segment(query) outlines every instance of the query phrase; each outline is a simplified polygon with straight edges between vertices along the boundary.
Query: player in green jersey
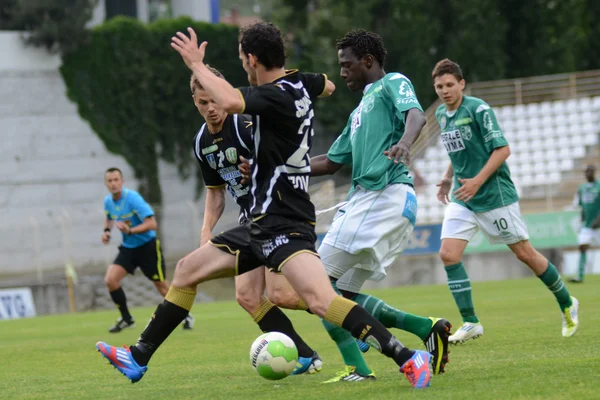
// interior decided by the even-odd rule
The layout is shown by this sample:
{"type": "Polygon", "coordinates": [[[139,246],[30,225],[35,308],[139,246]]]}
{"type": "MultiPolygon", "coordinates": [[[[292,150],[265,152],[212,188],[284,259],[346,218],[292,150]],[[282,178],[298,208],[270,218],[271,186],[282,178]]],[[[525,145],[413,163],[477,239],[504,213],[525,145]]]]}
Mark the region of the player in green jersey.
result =
{"type": "Polygon", "coordinates": [[[595,179],[595,167],[592,165],[587,165],[585,172],[587,183],[583,184],[578,188],[577,197],[578,204],[581,208],[582,214],[581,216],[583,225],[578,236],[578,240],[580,253],[578,276],[569,281],[576,283],[583,283],[587,261],[587,252],[591,244],[600,244],[600,182],[595,179]]]}
{"type": "MultiPolygon", "coordinates": [[[[385,74],[384,65],[387,53],[380,35],[362,30],[349,31],[337,44],[341,76],[351,91],[363,91],[363,97],[357,108],[352,112],[343,131],[327,153],[311,158],[311,176],[317,176],[335,173],[345,164],[352,165],[352,186],[347,201],[339,210],[318,251],[333,284],[345,296],[361,304],[387,327],[403,329],[418,336],[432,355],[433,373],[442,373],[447,359],[448,338],[451,325],[446,319],[420,317],[396,309],[377,298],[359,293],[366,280],[378,281],[386,277],[386,270],[401,253],[415,225],[417,205],[412,178],[407,168],[411,147],[425,123],[424,113],[416,97],[412,83],[406,76],[396,72],[385,74]]],[[[348,332],[324,321],[329,334],[335,340],[347,366],[346,370],[328,382],[357,381],[374,378],[355,342],[348,332]]],[[[365,352],[369,348],[361,342],[365,352]]],[[[366,343],[377,348],[377,343],[366,343]]]]}
{"type": "Polygon", "coordinates": [[[526,225],[520,214],[517,192],[511,178],[509,169],[505,161],[510,156],[510,148],[498,123],[493,109],[481,99],[464,95],[465,82],[459,65],[445,58],[436,64],[432,74],[435,91],[443,103],[436,111],[436,118],[441,129],[441,138],[450,158],[451,162],[443,178],[439,183],[438,200],[447,205],[442,227],[440,257],[444,264],[448,279],[448,285],[463,318],[463,326],[450,337],[450,342],[457,343],[483,335],[483,327],[475,314],[471,291],[471,283],[461,259],[468,242],[478,230],[482,231],[490,243],[508,245],[512,252],[535,273],[555,296],[563,317],[562,336],[574,335],[578,325],[578,301],[570,295],[554,265],[531,246],[526,225]],[[450,196],[452,185],[455,189],[450,196]]]}

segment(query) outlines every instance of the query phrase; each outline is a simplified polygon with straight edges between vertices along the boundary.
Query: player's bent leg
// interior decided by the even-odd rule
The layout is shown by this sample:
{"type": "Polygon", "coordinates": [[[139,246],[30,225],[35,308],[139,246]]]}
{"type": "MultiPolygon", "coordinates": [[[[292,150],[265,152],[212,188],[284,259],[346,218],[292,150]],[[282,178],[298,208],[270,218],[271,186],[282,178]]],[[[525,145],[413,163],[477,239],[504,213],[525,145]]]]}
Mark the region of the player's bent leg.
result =
{"type": "Polygon", "coordinates": [[[431,377],[431,355],[424,351],[412,351],[404,346],[378,321],[365,310],[353,302],[338,295],[332,287],[321,262],[316,255],[308,252],[301,252],[291,257],[280,267],[293,288],[307,303],[312,312],[333,324],[347,330],[356,338],[364,341],[395,361],[414,388],[424,388],[429,386],[431,377]]]}
{"type": "Polygon", "coordinates": [[[218,249],[210,244],[206,244],[182,259],[177,266],[173,282],[164,300],[156,309],[150,321],[142,333],[137,343],[124,351],[99,341],[96,347],[109,362],[133,382],[139,381],[147,370],[146,366],[155,352],[171,333],[187,316],[194,302],[196,293],[196,285],[201,282],[226,276],[231,276],[235,271],[237,264],[236,256],[218,249]]]}
{"type": "Polygon", "coordinates": [[[265,275],[267,296],[270,301],[278,307],[293,310],[307,310],[308,307],[304,301],[295,291],[283,275],[266,270],[265,275]]]}
{"type": "Polygon", "coordinates": [[[237,276],[235,278],[236,300],[239,305],[254,318],[255,315],[264,299],[263,297],[265,288],[264,272],[266,268],[260,267],[253,270],[237,276]]]}
{"type": "Polygon", "coordinates": [[[126,296],[121,286],[121,281],[125,278],[128,273],[121,265],[111,264],[107,270],[105,277],[105,283],[112,299],[119,311],[121,315],[114,326],[109,329],[109,333],[118,333],[125,329],[135,327],[135,322],[128,309],[126,296]]]}
{"type": "Polygon", "coordinates": [[[527,265],[554,295],[561,311],[563,320],[562,329],[562,335],[566,337],[573,335],[577,329],[578,325],[578,312],[579,302],[575,298],[570,296],[569,292],[555,266],[539,252],[533,248],[528,240],[524,240],[517,243],[508,245],[519,260],[527,265]]]}

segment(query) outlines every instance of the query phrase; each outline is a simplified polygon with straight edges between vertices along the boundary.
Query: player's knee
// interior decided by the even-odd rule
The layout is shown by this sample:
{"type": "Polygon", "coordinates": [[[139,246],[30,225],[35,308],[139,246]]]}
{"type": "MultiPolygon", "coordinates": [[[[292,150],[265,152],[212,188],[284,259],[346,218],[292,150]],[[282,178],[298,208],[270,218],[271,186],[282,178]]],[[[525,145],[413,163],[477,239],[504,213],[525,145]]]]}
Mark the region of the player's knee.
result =
{"type": "Polygon", "coordinates": [[[236,300],[239,305],[250,314],[254,313],[258,309],[260,305],[261,300],[261,296],[257,296],[256,294],[251,291],[242,291],[236,290],[236,300]]]}
{"type": "Polygon", "coordinates": [[[118,289],[120,286],[120,282],[112,277],[106,276],[105,279],[105,284],[109,291],[113,291],[118,289]]]}
{"type": "Polygon", "coordinates": [[[299,301],[299,297],[295,292],[275,287],[267,292],[268,298],[272,303],[281,308],[292,309],[296,308],[299,301]]]}
{"type": "Polygon", "coordinates": [[[520,261],[527,265],[531,265],[534,261],[537,256],[537,252],[531,246],[521,245],[514,249],[514,252],[519,261],[520,261]]]}
{"type": "Polygon", "coordinates": [[[451,265],[459,263],[461,258],[461,254],[447,247],[442,247],[439,252],[439,256],[444,265],[451,265]]]}
{"type": "Polygon", "coordinates": [[[172,284],[177,287],[187,287],[192,286],[195,284],[192,280],[192,276],[191,276],[189,267],[187,264],[190,262],[185,258],[180,259],[177,264],[175,270],[173,279],[172,284]]]}

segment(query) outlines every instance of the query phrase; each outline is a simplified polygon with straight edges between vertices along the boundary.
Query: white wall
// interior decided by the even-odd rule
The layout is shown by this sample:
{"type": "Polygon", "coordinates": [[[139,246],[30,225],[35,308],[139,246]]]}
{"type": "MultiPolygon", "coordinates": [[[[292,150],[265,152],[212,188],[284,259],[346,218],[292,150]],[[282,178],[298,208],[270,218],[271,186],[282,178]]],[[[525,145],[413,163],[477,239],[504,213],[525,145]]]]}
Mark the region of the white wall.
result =
{"type": "MultiPolygon", "coordinates": [[[[46,269],[64,265],[65,258],[71,258],[77,267],[108,262],[114,258],[120,235],[114,232],[115,243],[106,249],[100,242],[103,218],[102,203],[107,191],[103,184],[103,173],[107,167],[116,166],[123,170],[127,186],[137,188],[131,168],[123,157],[108,152],[103,144],[87,123],[80,118],[74,105],[65,95],[66,88],[58,71],[59,59],[40,49],[21,48],[18,33],[0,32],[0,137],[3,155],[0,159],[0,235],[0,274],[24,272],[37,268],[46,269]]],[[[202,216],[203,202],[193,203],[195,181],[182,182],[175,166],[160,162],[160,179],[163,190],[163,206],[162,241],[169,259],[175,258],[192,251],[199,241],[198,235],[202,216]]],[[[221,225],[226,226],[235,218],[231,217],[221,225]]],[[[195,133],[190,131],[190,141],[195,133]]]]}

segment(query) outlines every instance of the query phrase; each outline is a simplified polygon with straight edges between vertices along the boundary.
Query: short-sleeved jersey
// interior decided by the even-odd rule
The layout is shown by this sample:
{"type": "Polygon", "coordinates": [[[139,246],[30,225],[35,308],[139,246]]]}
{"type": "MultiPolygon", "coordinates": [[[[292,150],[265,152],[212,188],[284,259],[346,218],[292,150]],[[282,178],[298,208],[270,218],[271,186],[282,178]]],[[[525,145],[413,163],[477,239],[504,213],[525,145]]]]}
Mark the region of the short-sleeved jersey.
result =
{"type": "Polygon", "coordinates": [[[352,164],[352,186],[351,193],[358,184],[368,190],[383,190],[388,184],[400,183],[413,184],[413,180],[406,166],[402,163],[395,164],[384,155],[384,151],[389,149],[402,138],[405,128],[407,112],[413,108],[423,111],[416,97],[413,85],[408,78],[399,73],[389,73],[379,80],[369,85],[365,88],[363,97],[357,108],[352,112],[344,130],[331,147],[327,155],[330,160],[339,164],[352,164]]]}
{"type": "Polygon", "coordinates": [[[596,181],[590,184],[590,182],[580,185],[577,192],[578,202],[582,209],[584,227],[590,228],[595,220],[600,216],[600,181],[596,181]]]}
{"type": "Polygon", "coordinates": [[[249,160],[253,149],[252,134],[252,122],[249,116],[233,114],[226,117],[221,132],[211,134],[204,123],[194,139],[194,154],[200,165],[205,185],[209,188],[214,187],[220,187],[226,185],[227,189],[239,206],[241,215],[248,216],[250,201],[249,186],[241,183],[242,179],[241,173],[238,169],[240,155],[249,160]]]}
{"type": "Polygon", "coordinates": [[[309,154],[313,132],[314,101],[325,90],[326,76],[321,74],[313,74],[301,73],[294,70],[268,84],[254,87],[247,87],[239,89],[245,104],[245,113],[253,116],[254,156],[251,165],[251,217],[255,219],[266,214],[280,215],[292,219],[315,221],[315,210],[307,191],[309,183],[310,169],[309,154]]]}
{"type": "MultiPolygon", "coordinates": [[[[120,199],[115,201],[110,194],[105,197],[104,202],[105,217],[109,220],[124,222],[132,228],[141,224],[145,219],[154,215],[154,211],[138,192],[129,189],[123,188],[120,199]]],[[[129,235],[123,234],[122,246],[128,248],[137,248],[156,237],[156,233],[153,229],[145,232],[136,234],[129,235]]]]}
{"type": "MultiPolygon", "coordinates": [[[[440,105],[436,111],[436,118],[441,129],[441,139],[449,155],[454,172],[454,191],[460,187],[459,178],[464,179],[474,178],[484,167],[495,149],[508,146],[507,142],[491,107],[482,100],[474,97],[463,96],[463,100],[458,109],[453,112],[448,112],[444,104],[440,105]]],[[[475,212],[484,212],[508,205],[518,201],[518,195],[510,174],[508,165],[504,162],[488,179],[480,188],[476,195],[467,203],[457,200],[452,194],[452,201],[461,205],[475,212]]]]}

